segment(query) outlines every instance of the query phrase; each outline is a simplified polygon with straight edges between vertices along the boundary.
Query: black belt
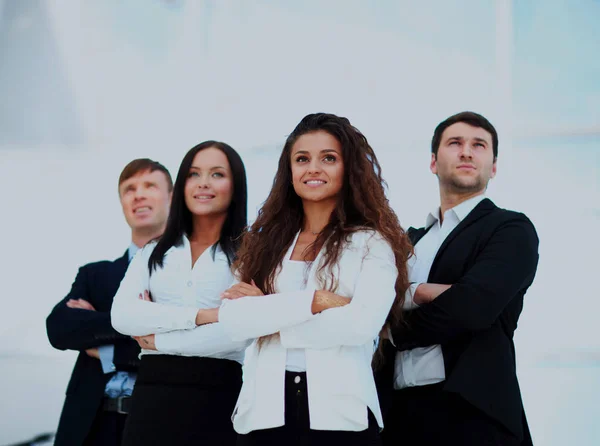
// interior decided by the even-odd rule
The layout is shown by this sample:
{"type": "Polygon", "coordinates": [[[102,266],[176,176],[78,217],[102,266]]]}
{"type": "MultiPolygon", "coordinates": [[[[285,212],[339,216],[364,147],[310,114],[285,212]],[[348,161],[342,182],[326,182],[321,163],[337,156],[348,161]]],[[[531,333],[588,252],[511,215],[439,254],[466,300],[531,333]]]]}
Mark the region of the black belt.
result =
{"type": "Polygon", "coordinates": [[[131,397],[127,396],[122,397],[114,398],[104,398],[102,407],[104,411],[115,412],[121,414],[128,414],[131,409],[131,397]]]}

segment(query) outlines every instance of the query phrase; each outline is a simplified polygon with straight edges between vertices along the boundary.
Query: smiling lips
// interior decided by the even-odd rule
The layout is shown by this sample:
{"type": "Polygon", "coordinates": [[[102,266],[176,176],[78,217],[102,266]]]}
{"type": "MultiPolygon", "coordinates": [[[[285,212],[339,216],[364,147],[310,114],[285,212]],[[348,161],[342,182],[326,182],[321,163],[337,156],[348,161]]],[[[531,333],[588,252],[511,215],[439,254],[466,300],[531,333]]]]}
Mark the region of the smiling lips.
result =
{"type": "Polygon", "coordinates": [[[148,206],[141,206],[137,208],[135,208],[133,209],[133,213],[136,215],[145,214],[149,213],[152,209],[148,206]]]}
{"type": "Polygon", "coordinates": [[[304,185],[305,184],[309,187],[318,187],[323,185],[327,183],[325,180],[315,179],[311,180],[304,181],[304,185]]]}
{"type": "Polygon", "coordinates": [[[215,195],[207,194],[201,194],[203,195],[198,194],[193,196],[194,199],[199,201],[201,202],[205,202],[213,199],[214,197],[215,199],[215,195]]]}

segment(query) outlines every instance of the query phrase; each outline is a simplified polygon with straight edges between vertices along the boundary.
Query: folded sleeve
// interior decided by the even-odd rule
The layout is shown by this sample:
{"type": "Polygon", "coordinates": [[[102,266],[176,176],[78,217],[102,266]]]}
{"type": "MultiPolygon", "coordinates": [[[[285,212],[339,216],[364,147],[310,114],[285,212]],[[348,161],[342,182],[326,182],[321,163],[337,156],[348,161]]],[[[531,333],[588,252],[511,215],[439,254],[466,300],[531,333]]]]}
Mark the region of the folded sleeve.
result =
{"type": "Polygon", "coordinates": [[[282,329],[280,333],[282,345],[287,348],[302,348],[323,349],[343,345],[362,345],[376,339],[388,315],[395,298],[395,285],[398,274],[394,254],[388,243],[379,234],[362,234],[366,238],[362,255],[362,267],[355,283],[354,294],[350,303],[345,306],[326,310],[307,321],[282,329]]]}
{"type": "Polygon", "coordinates": [[[165,333],[160,333],[155,336],[155,344],[158,351],[170,354],[190,355],[208,357],[223,357],[232,352],[241,351],[247,347],[250,342],[245,340],[233,340],[225,331],[222,323],[213,323],[199,326],[191,330],[182,330],[165,333]]]}
{"type": "Polygon", "coordinates": [[[313,316],[311,308],[315,289],[308,289],[296,292],[289,292],[260,296],[249,296],[236,299],[224,299],[219,311],[219,321],[225,331],[231,339],[238,341],[253,339],[279,332],[284,328],[298,324],[305,321],[313,316]]]}

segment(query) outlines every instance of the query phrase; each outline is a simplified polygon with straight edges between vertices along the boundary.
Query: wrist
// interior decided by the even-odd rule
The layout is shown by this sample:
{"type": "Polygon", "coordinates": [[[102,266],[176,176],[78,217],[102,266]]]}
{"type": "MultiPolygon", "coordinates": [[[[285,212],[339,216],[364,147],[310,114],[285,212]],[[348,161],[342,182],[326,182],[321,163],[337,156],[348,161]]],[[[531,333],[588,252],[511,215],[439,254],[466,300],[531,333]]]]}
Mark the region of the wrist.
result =
{"type": "Polygon", "coordinates": [[[212,323],[218,322],[218,316],[219,308],[215,308],[211,309],[202,309],[198,310],[196,317],[195,322],[197,326],[212,323]]]}
{"type": "Polygon", "coordinates": [[[322,299],[322,290],[315,290],[311,306],[311,310],[312,314],[316,314],[321,312],[322,310],[323,312],[322,299]]]}

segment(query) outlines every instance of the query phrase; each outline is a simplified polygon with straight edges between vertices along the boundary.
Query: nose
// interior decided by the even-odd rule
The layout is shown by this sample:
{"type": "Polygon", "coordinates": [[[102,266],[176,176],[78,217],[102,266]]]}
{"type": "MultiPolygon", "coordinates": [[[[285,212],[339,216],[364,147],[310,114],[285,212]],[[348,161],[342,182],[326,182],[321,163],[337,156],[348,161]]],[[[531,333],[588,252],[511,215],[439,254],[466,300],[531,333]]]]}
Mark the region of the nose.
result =
{"type": "Polygon", "coordinates": [[[472,158],[472,148],[470,144],[464,144],[463,143],[461,152],[460,154],[461,158],[465,158],[470,159],[472,158]]]}
{"type": "Polygon", "coordinates": [[[137,187],[135,190],[134,199],[137,201],[141,200],[145,198],[146,198],[146,189],[143,187],[137,187]]]}
{"type": "Polygon", "coordinates": [[[198,181],[198,187],[201,189],[205,189],[209,187],[209,178],[206,176],[200,176],[199,180],[198,181]]]}
{"type": "Polygon", "coordinates": [[[318,159],[313,159],[308,167],[308,173],[311,174],[315,174],[320,172],[321,170],[320,164],[318,159]]]}

